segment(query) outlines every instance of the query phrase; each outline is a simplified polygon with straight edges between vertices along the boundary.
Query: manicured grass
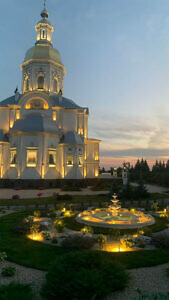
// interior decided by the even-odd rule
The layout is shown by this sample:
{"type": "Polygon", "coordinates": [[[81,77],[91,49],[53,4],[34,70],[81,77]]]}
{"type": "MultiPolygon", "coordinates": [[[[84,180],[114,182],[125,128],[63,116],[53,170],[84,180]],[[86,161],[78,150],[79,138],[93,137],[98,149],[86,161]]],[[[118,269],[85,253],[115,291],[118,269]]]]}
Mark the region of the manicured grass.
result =
{"type": "Polygon", "coordinates": [[[153,223],[153,225],[149,226],[152,230],[153,233],[161,231],[169,227],[169,222],[167,218],[154,217],[156,221],[154,225],[153,223]]]}
{"type": "MultiPolygon", "coordinates": [[[[15,205],[13,206],[26,205],[37,205],[54,204],[58,204],[63,202],[68,203],[88,203],[90,207],[93,203],[100,203],[104,204],[105,202],[109,202],[110,200],[109,192],[106,194],[102,194],[102,191],[100,191],[100,194],[96,195],[72,195],[72,200],[59,200],[55,197],[51,196],[51,197],[34,198],[26,199],[0,199],[0,206],[10,206],[15,205]]],[[[169,197],[167,195],[156,193],[152,193],[149,198],[145,199],[137,199],[137,201],[141,201],[143,203],[147,202],[151,200],[162,200],[169,197]]],[[[130,200],[120,199],[122,206],[125,201],[129,202],[136,201],[136,199],[130,200]]],[[[17,191],[14,191],[14,194],[17,194],[17,191]]],[[[69,195],[69,192],[65,193],[69,195]]]]}
{"type": "MultiPolygon", "coordinates": [[[[12,228],[18,224],[22,219],[28,215],[28,212],[17,212],[0,218],[0,251],[6,251],[8,258],[8,260],[25,266],[45,270],[47,270],[51,264],[52,264],[56,257],[74,251],[70,249],[64,249],[59,247],[41,243],[30,240],[24,235],[17,234],[13,232],[12,228]]],[[[134,268],[150,266],[161,264],[169,261],[169,250],[163,250],[145,250],[133,252],[111,253],[104,252],[101,254],[107,256],[111,260],[117,260],[123,264],[128,268],[134,268]]]]}
{"type": "Polygon", "coordinates": [[[26,236],[13,232],[12,228],[16,225],[20,223],[23,218],[27,216],[29,212],[17,212],[19,213],[14,213],[0,218],[0,251],[5,251],[7,254],[8,260],[15,262],[19,264],[34,268],[46,270],[51,262],[55,259],[56,255],[61,255],[71,250],[63,249],[55,246],[44,244],[39,242],[35,242],[27,238],[26,236]]]}
{"type": "Polygon", "coordinates": [[[168,195],[161,193],[151,193],[150,195],[150,199],[153,200],[167,199],[168,197],[168,195]]]}
{"type": "Polygon", "coordinates": [[[65,203],[89,203],[89,205],[93,203],[94,202],[104,202],[102,203],[109,201],[110,197],[109,197],[106,195],[74,195],[73,197],[72,195],[72,200],[57,200],[57,198],[55,197],[34,198],[26,199],[0,199],[0,206],[7,206],[32,205],[39,205],[52,204],[56,204],[58,205],[64,202],[65,203]]]}
{"type": "Polygon", "coordinates": [[[144,267],[149,267],[166,263],[168,263],[169,259],[169,250],[162,250],[156,249],[158,250],[145,250],[129,252],[113,253],[107,253],[103,252],[103,255],[108,255],[109,257],[109,259],[114,259],[121,263],[122,264],[127,268],[130,269],[144,267]]]}

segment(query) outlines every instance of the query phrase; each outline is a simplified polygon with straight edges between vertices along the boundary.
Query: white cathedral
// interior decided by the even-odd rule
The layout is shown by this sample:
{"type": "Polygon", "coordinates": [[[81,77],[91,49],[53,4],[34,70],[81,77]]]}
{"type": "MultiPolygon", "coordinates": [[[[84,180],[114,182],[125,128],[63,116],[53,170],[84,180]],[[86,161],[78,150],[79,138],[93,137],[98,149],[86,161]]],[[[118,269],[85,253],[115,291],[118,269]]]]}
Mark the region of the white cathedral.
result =
{"type": "Polygon", "coordinates": [[[21,94],[16,90],[14,95],[0,102],[0,178],[11,179],[71,179],[94,178],[98,176],[99,170],[99,146],[100,140],[88,138],[88,121],[89,113],[88,108],[79,106],[73,101],[63,96],[63,89],[64,77],[66,72],[59,53],[52,45],[52,34],[54,30],[48,19],[49,15],[45,7],[41,14],[41,19],[35,27],[37,34],[35,46],[29,49],[26,53],[24,61],[21,65],[22,73],[22,92],[21,94]]]}

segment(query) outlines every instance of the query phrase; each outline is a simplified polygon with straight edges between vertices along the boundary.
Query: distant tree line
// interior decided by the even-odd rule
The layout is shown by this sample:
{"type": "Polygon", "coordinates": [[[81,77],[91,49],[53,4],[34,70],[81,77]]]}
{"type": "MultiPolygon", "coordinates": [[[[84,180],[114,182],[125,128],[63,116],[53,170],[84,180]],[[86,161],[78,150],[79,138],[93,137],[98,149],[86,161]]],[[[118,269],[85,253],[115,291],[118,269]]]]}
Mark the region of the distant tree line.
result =
{"type": "MultiPolygon", "coordinates": [[[[152,167],[152,169],[151,170],[146,160],[142,159],[138,159],[135,165],[133,166],[132,166],[128,163],[125,164],[126,169],[127,167],[129,180],[130,182],[134,181],[137,182],[142,181],[145,183],[150,183],[159,185],[169,187],[169,159],[167,162],[161,161],[156,160],[156,161],[152,167]]],[[[118,167],[120,168],[117,168],[117,175],[120,176],[122,175],[122,167],[118,167]]],[[[107,172],[110,172],[113,176],[113,169],[115,168],[110,168],[107,172]]],[[[103,167],[101,170],[100,168],[100,173],[102,173],[106,172],[103,167]]]]}
{"type": "Polygon", "coordinates": [[[143,160],[137,160],[137,161],[134,167],[132,166],[129,170],[129,174],[130,180],[134,181],[138,181],[141,179],[145,182],[164,186],[169,187],[169,160],[165,163],[166,162],[157,161],[157,159],[154,165],[153,165],[151,171],[147,163],[147,161],[142,159],[143,160]]]}

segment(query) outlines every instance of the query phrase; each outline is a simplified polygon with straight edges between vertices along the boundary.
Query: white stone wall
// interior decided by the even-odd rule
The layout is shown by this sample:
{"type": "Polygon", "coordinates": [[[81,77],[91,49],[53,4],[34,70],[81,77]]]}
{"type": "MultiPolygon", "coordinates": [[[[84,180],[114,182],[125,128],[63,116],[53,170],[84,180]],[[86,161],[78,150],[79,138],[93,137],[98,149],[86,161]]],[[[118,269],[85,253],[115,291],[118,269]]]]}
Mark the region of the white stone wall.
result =
{"type": "Polygon", "coordinates": [[[47,133],[27,133],[22,132],[10,135],[9,142],[0,149],[0,156],[3,161],[3,178],[9,178],[14,179],[18,178],[25,179],[37,179],[41,178],[52,179],[61,178],[80,179],[85,177],[90,178],[98,176],[99,160],[99,141],[86,138],[88,134],[88,116],[86,113],[85,109],[67,109],[61,106],[57,107],[53,107],[49,96],[42,92],[35,91],[37,92],[29,92],[24,94],[17,105],[10,105],[7,107],[0,107],[0,129],[8,133],[10,126],[12,127],[15,121],[20,118],[23,118],[25,114],[35,113],[39,112],[55,121],[60,131],[60,135],[51,135],[47,133]],[[84,145],[63,145],[59,144],[61,136],[68,131],[74,131],[84,137],[84,145]],[[37,147],[37,163],[36,167],[27,167],[27,148],[31,147],[37,147]],[[41,99],[47,105],[47,109],[37,110],[27,109],[27,105],[31,99],[37,99],[35,98],[41,99]],[[10,167],[10,148],[16,148],[17,154],[17,160],[16,167],[10,167]],[[56,153],[56,166],[54,167],[49,166],[49,149],[55,149],[56,153]],[[70,154],[72,155],[72,166],[68,166],[67,159],[70,154]],[[72,154],[67,150],[72,147],[72,154]],[[81,165],[79,165],[79,158],[81,161],[81,165]],[[82,148],[80,153],[78,148],[82,148]]]}
{"type": "Polygon", "coordinates": [[[5,107],[6,108],[0,108],[0,130],[4,130],[2,131],[7,132],[9,131],[9,108],[5,107]]]}
{"type": "Polygon", "coordinates": [[[23,68],[22,77],[22,91],[23,93],[27,92],[26,87],[26,81],[28,78],[29,82],[29,91],[36,90],[38,89],[38,76],[43,76],[44,78],[44,90],[50,92],[59,93],[60,89],[63,91],[63,84],[64,76],[63,69],[60,67],[48,62],[43,63],[41,62],[32,62],[23,68]],[[54,90],[54,79],[56,79],[58,84],[57,91],[54,90]]]}

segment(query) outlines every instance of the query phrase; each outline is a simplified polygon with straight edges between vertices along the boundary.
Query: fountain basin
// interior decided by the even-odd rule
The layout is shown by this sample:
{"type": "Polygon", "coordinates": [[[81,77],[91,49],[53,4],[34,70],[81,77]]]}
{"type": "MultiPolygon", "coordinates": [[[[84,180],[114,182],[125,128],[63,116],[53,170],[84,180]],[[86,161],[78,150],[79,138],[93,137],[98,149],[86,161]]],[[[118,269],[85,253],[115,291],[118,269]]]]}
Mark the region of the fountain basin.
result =
{"type": "Polygon", "coordinates": [[[113,215],[109,210],[109,209],[104,208],[106,209],[98,209],[90,211],[84,211],[77,216],[76,219],[77,222],[90,226],[102,227],[105,228],[128,229],[141,228],[147,226],[153,225],[155,223],[155,219],[149,214],[138,211],[130,212],[129,210],[125,209],[120,209],[120,210],[117,214],[113,215]]]}

